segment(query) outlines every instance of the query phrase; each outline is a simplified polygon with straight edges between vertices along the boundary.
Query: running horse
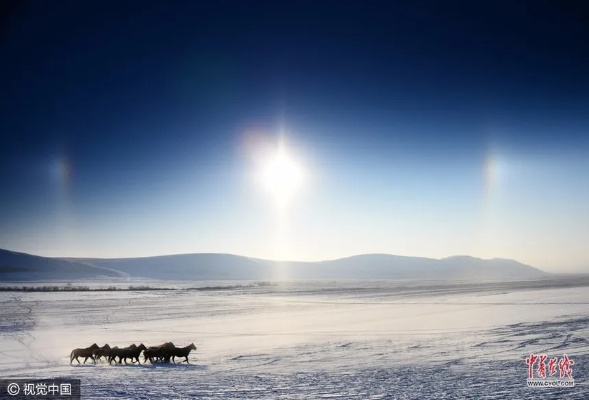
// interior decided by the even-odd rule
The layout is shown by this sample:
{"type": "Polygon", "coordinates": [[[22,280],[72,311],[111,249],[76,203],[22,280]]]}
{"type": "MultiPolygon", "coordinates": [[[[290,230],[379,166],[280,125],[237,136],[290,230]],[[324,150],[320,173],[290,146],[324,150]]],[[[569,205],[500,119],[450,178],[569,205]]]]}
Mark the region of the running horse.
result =
{"type": "Polygon", "coordinates": [[[84,363],[85,364],[88,358],[92,359],[95,364],[97,362],[96,361],[93,354],[94,350],[98,349],[100,347],[95,343],[89,347],[85,348],[77,348],[73,350],[70,354],[70,363],[71,365],[74,359],[80,364],[78,357],[83,357],[85,358],[84,363]]]}
{"type": "Polygon", "coordinates": [[[185,347],[179,348],[175,348],[171,350],[172,360],[172,362],[175,362],[175,357],[184,357],[186,362],[189,363],[188,356],[190,354],[191,350],[195,350],[198,348],[193,344],[195,343],[191,343],[191,344],[185,347]]]}
{"type": "Polygon", "coordinates": [[[177,347],[171,342],[167,342],[161,345],[149,347],[150,348],[145,349],[143,353],[144,357],[144,363],[149,359],[152,364],[155,361],[164,361],[168,362],[172,355],[172,351],[177,347]]]}
{"type": "Polygon", "coordinates": [[[132,363],[135,363],[135,360],[140,364],[139,356],[143,350],[147,349],[143,343],[138,346],[134,344],[128,347],[120,349],[116,347],[112,348],[109,355],[109,365],[114,359],[116,363],[116,357],[120,358],[119,359],[118,363],[121,364],[123,359],[125,360],[125,364],[127,364],[127,360],[129,357],[132,361],[132,363]]]}
{"type": "Polygon", "coordinates": [[[110,355],[111,347],[107,344],[105,344],[105,345],[93,351],[93,355],[95,358],[95,360],[100,361],[101,357],[105,357],[105,359],[108,359],[109,353],[110,355]]]}

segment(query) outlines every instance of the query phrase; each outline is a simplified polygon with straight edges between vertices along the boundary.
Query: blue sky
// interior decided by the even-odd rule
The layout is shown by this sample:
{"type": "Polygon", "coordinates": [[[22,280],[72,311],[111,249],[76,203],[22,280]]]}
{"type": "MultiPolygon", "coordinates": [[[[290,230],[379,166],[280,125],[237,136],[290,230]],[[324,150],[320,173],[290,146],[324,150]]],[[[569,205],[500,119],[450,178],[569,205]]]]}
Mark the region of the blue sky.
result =
{"type": "Polygon", "coordinates": [[[584,247],[589,234],[589,133],[589,88],[585,14],[571,3],[527,2],[423,2],[405,5],[388,2],[302,2],[284,4],[257,2],[202,5],[197,2],[64,2],[48,4],[15,2],[2,17],[5,31],[1,44],[9,62],[0,66],[3,81],[0,150],[0,247],[49,256],[116,257],[195,252],[227,252],[255,257],[318,260],[372,252],[435,257],[465,254],[487,258],[511,258],[553,271],[589,268],[589,252],[584,247]],[[304,182],[287,209],[279,210],[258,182],[260,173],[254,157],[261,144],[276,145],[281,141],[304,171],[304,182]]]}

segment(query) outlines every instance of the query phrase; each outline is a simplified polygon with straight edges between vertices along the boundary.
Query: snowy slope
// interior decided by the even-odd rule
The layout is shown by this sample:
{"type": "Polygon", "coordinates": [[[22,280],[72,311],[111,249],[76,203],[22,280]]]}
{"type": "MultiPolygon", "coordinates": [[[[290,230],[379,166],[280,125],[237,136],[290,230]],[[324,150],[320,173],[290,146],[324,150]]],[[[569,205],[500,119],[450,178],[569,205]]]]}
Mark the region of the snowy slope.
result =
{"type": "Polygon", "coordinates": [[[69,293],[0,293],[0,377],[78,377],[82,379],[84,399],[124,398],[128,399],[179,398],[242,399],[252,398],[279,399],[326,398],[364,399],[402,398],[411,399],[466,398],[588,398],[589,304],[587,282],[576,279],[567,285],[496,283],[472,285],[378,282],[302,282],[276,286],[243,287],[230,290],[206,291],[101,292],[69,293]],[[179,345],[195,343],[199,349],[190,356],[191,364],[115,366],[105,364],[70,366],[68,356],[72,348],[88,346],[92,343],[118,345],[139,344],[154,345],[170,340],[179,345]],[[532,352],[560,356],[566,352],[574,361],[575,388],[526,388],[527,367],[523,359],[532,352]]]}
{"type": "Polygon", "coordinates": [[[54,258],[43,257],[0,249],[0,281],[44,280],[65,279],[86,279],[100,277],[121,277],[126,275],[112,270],[90,265],[79,261],[54,258]]]}

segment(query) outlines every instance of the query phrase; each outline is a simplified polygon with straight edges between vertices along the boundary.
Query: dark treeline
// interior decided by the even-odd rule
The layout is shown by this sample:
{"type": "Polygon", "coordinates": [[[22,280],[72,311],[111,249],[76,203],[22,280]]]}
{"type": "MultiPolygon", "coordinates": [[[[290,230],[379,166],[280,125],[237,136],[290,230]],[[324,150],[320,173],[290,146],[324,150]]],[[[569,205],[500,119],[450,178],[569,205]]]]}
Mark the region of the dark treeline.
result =
{"type": "Polygon", "coordinates": [[[172,288],[160,288],[145,286],[130,286],[126,288],[112,286],[104,288],[91,288],[88,286],[55,286],[45,285],[43,286],[10,286],[0,287],[0,291],[9,291],[32,292],[76,292],[99,291],[136,291],[159,290],[176,290],[172,288]]]}
{"type": "Polygon", "coordinates": [[[91,288],[88,286],[82,286],[64,285],[60,286],[56,285],[32,286],[0,286],[0,292],[84,292],[95,291],[99,292],[122,291],[166,291],[179,290],[202,291],[231,290],[257,286],[269,286],[264,282],[250,285],[216,286],[197,287],[187,288],[153,287],[144,285],[142,286],[115,287],[115,286],[91,288]]]}

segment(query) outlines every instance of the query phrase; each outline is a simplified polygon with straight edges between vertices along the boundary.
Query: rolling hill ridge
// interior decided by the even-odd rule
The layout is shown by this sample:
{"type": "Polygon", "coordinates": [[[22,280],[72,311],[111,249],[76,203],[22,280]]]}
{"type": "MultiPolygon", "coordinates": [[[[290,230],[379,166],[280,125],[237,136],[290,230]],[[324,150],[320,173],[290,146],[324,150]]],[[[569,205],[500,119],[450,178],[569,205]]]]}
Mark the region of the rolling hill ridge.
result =
{"type": "Polygon", "coordinates": [[[150,257],[109,259],[91,258],[49,258],[14,252],[0,249],[0,281],[23,280],[88,279],[102,277],[117,278],[126,277],[171,280],[263,280],[310,279],[521,279],[540,278],[546,275],[542,270],[512,260],[504,259],[483,259],[467,256],[457,256],[440,259],[400,256],[384,254],[366,254],[332,260],[313,262],[272,261],[228,254],[208,253],[181,254],[150,257]]]}

